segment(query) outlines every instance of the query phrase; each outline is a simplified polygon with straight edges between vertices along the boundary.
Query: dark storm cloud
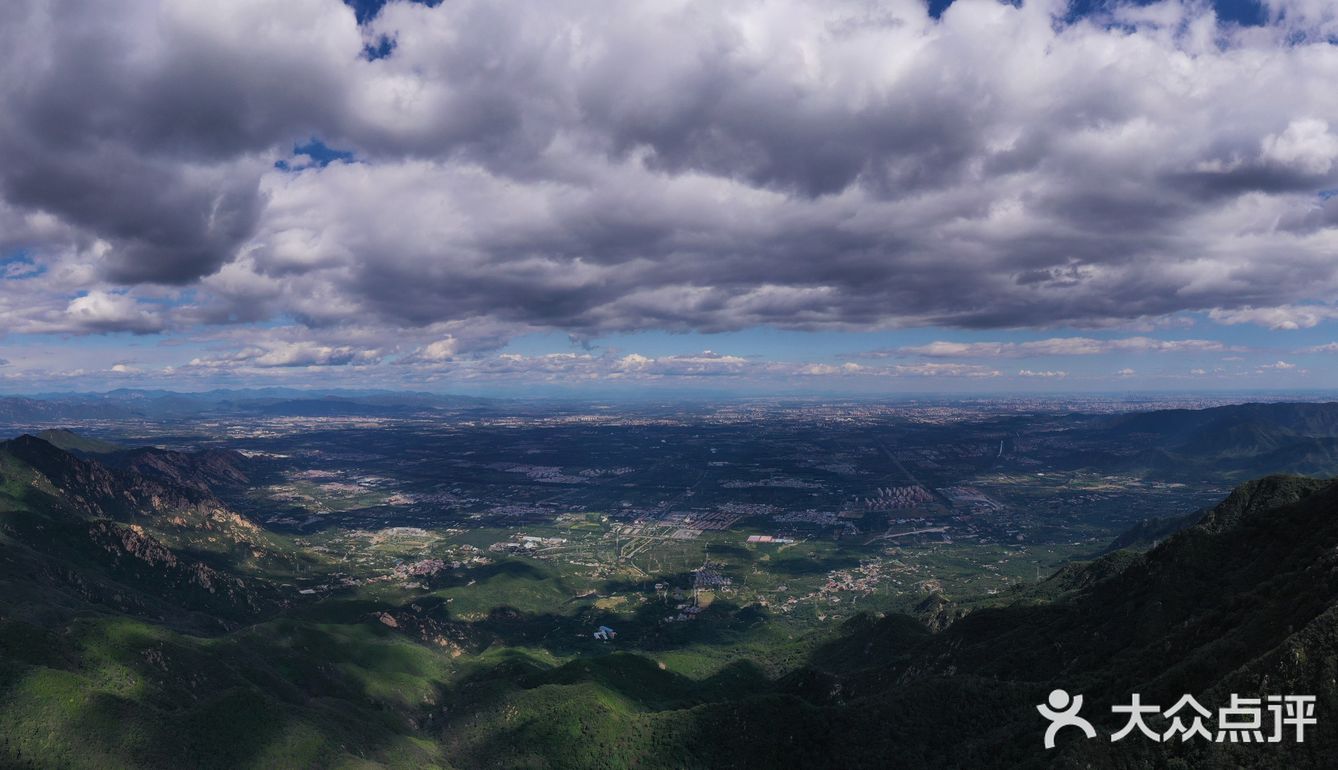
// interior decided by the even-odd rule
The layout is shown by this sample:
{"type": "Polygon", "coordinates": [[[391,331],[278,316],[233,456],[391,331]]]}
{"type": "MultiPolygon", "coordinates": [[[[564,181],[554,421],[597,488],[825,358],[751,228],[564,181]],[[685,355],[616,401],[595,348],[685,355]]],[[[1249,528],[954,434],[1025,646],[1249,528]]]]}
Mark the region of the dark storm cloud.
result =
{"type": "MultiPolygon", "coordinates": [[[[252,233],[263,208],[258,181],[273,160],[251,157],[331,119],[331,99],[341,84],[340,73],[306,50],[287,56],[279,44],[304,30],[294,27],[264,40],[264,23],[286,21],[279,15],[208,10],[204,4],[96,3],[61,0],[53,3],[10,3],[0,14],[0,42],[6,50],[2,83],[6,108],[0,122],[0,193],[13,206],[50,213],[111,247],[98,269],[110,282],[186,284],[218,269],[252,233]],[[217,28],[224,22],[238,25],[231,31],[217,28]]],[[[358,33],[350,28],[345,36],[356,42],[358,33]]]]}
{"type": "MultiPolygon", "coordinates": [[[[50,328],[159,328],[167,323],[212,324],[290,317],[309,327],[450,328],[451,350],[499,342],[509,330],[560,329],[582,338],[616,330],[718,331],[765,324],[804,329],[940,324],[974,328],[1122,323],[1192,310],[1250,313],[1331,297],[1338,287],[1333,206],[1315,193],[1338,185],[1338,106],[1327,96],[1338,62],[1319,37],[1333,19],[1310,0],[1272,2],[1265,27],[1221,26],[1199,5],[1112,6],[1106,18],[1065,22],[1062,2],[955,3],[937,20],[917,0],[823,3],[783,0],[642,5],[567,0],[359,5],[360,15],[335,0],[93,3],[31,1],[0,9],[5,114],[0,117],[0,211],[56,270],[49,291],[112,297],[81,321],[43,316],[50,328]],[[194,289],[187,306],[149,313],[119,287],[169,283],[194,289]],[[295,152],[295,146],[347,149],[352,159],[295,152]]],[[[348,352],[326,345],[326,362],[348,352]]]]}
{"type": "Polygon", "coordinates": [[[118,283],[154,282],[184,284],[215,271],[253,231],[261,210],[256,179],[239,178],[211,169],[192,169],[127,153],[123,148],[104,146],[70,154],[12,153],[3,177],[4,195],[15,205],[52,212],[110,242],[111,248],[100,268],[106,279],[118,283]]]}

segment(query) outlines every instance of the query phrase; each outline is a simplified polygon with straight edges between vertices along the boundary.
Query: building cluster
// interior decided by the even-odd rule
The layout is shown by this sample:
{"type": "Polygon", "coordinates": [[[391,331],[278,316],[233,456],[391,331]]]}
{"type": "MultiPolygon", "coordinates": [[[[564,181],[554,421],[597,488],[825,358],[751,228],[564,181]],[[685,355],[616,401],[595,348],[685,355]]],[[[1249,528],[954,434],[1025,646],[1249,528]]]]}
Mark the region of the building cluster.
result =
{"type": "Polygon", "coordinates": [[[489,551],[515,554],[534,553],[546,548],[556,547],[567,543],[566,538],[530,536],[521,534],[512,540],[496,542],[489,546],[489,551]]]}
{"type": "Polygon", "coordinates": [[[937,490],[946,497],[956,506],[965,507],[976,513],[986,513],[1001,510],[1003,506],[990,498],[978,488],[970,486],[950,486],[937,490]]]}
{"type": "Polygon", "coordinates": [[[544,466],[519,463],[503,463],[491,463],[483,466],[488,469],[512,473],[524,474],[529,480],[540,483],[559,484],[580,484],[589,482],[591,477],[565,474],[559,466],[544,466]]]}
{"type": "Polygon", "coordinates": [[[932,494],[922,486],[918,485],[899,486],[875,489],[873,494],[863,499],[863,503],[866,508],[875,510],[904,509],[914,508],[932,502],[934,498],[932,494]]]}
{"type": "Polygon", "coordinates": [[[796,523],[811,524],[822,526],[836,526],[839,522],[839,516],[836,512],[809,509],[801,511],[792,511],[772,517],[775,522],[792,524],[796,523]]]}
{"type": "Polygon", "coordinates": [[[691,511],[674,511],[663,514],[659,519],[661,523],[678,525],[706,531],[722,531],[727,530],[735,524],[743,515],[720,510],[707,512],[691,511]]]}
{"type": "Polygon", "coordinates": [[[832,601],[839,601],[838,593],[849,592],[867,595],[874,592],[879,584],[884,578],[883,565],[876,561],[863,562],[858,568],[850,570],[836,570],[829,573],[827,580],[817,593],[819,597],[825,597],[832,601]]]}
{"type": "Polygon", "coordinates": [[[824,484],[787,477],[774,477],[762,480],[733,480],[722,483],[720,487],[730,489],[763,488],[806,489],[824,489],[824,484]]]}
{"type": "Polygon", "coordinates": [[[447,569],[447,565],[443,560],[435,558],[429,558],[409,563],[402,563],[395,566],[393,572],[396,578],[423,577],[429,577],[447,569]]]}

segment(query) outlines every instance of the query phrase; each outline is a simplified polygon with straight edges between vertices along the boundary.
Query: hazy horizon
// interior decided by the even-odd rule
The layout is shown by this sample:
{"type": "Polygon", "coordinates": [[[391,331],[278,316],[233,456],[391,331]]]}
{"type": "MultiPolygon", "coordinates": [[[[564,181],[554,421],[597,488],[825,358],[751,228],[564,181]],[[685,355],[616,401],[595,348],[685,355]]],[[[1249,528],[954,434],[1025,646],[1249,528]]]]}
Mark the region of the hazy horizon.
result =
{"type": "Polygon", "coordinates": [[[870,391],[792,391],[739,390],[633,385],[597,388],[556,385],[513,388],[429,390],[408,388],[361,388],[270,385],[188,389],[123,387],[105,390],[58,390],[0,391],[0,398],[55,400],[74,398],[106,398],[119,394],[134,395],[203,396],[227,394],[248,397],[341,398],[414,396],[447,399],[455,398],[500,402],[547,401],[571,403],[633,403],[647,401],[679,402],[684,404],[762,400],[794,402],[833,402],[878,403],[991,400],[1033,400],[1062,403],[1105,399],[1153,404],[1169,400],[1200,399],[1222,405],[1254,402],[1307,402],[1338,401],[1338,388],[1283,389],[1273,388],[1235,389],[1146,389],[1074,391],[1057,390],[963,390],[878,392],[870,391]]]}

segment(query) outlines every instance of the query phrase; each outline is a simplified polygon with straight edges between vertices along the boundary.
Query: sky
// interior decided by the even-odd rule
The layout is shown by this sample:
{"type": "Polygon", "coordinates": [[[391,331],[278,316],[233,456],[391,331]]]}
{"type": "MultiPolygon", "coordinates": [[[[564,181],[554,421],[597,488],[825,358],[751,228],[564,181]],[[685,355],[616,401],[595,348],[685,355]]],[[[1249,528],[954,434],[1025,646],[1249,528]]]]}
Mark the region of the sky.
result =
{"type": "Polygon", "coordinates": [[[817,393],[1326,389],[1338,383],[1338,3],[1333,0],[1106,1],[884,0],[669,0],[613,3],[578,0],[283,0],[11,0],[0,6],[0,394],[151,386],[187,390],[254,385],[377,387],[472,393],[642,389],[817,393]]]}

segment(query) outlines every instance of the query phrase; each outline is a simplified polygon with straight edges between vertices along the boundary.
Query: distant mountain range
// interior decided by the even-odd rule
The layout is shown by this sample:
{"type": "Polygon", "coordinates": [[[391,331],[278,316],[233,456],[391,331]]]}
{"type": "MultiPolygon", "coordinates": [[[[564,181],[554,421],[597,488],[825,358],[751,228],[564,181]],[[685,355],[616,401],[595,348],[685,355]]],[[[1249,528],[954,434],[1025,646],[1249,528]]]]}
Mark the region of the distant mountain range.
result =
{"type": "Polygon", "coordinates": [[[1244,479],[1276,473],[1323,476],[1338,475],[1338,403],[1250,403],[1197,410],[1171,409],[1110,416],[1074,416],[1073,435],[1084,437],[1095,446],[1133,446],[1139,449],[1132,454],[1113,456],[1098,450],[1074,458],[1074,462],[1113,471],[1141,473],[1153,477],[1182,480],[1199,474],[1244,479]]]}
{"type": "Polygon", "coordinates": [[[1284,402],[1280,403],[1249,403],[1196,410],[1184,409],[1157,410],[1116,416],[1106,419],[1106,427],[1122,434],[1138,433],[1161,436],[1177,444],[1184,444],[1238,431],[1244,435],[1252,435],[1257,427],[1288,435],[1338,437],[1338,403],[1331,402],[1311,403],[1284,402]]]}
{"type": "Polygon", "coordinates": [[[195,393],[183,393],[155,390],[116,390],[105,393],[64,393],[0,397],[0,423],[36,426],[64,421],[130,419],[136,418],[165,419],[224,414],[307,417],[377,417],[406,416],[416,413],[481,408],[498,403],[490,399],[465,396],[386,390],[344,390],[314,391],[284,388],[262,388],[246,390],[217,390],[195,393]]]}

